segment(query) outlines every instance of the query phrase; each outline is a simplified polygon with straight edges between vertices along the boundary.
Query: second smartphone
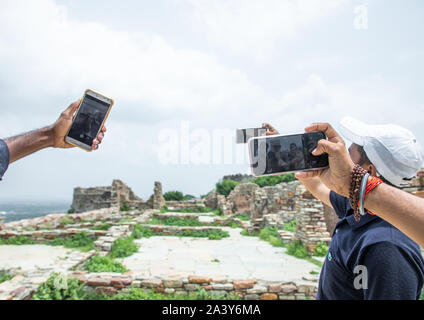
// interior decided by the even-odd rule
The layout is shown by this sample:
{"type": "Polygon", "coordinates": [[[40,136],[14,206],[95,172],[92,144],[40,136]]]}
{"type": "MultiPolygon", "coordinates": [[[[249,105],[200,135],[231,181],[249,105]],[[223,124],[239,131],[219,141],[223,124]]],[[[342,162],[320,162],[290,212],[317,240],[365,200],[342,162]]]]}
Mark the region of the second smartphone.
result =
{"type": "Polygon", "coordinates": [[[251,171],[254,176],[263,176],[280,174],[301,171],[305,171],[328,168],[329,164],[327,154],[323,154],[319,156],[313,156],[312,152],[317,146],[318,141],[327,138],[323,132],[318,131],[308,133],[288,135],[280,135],[251,138],[248,142],[251,171]]]}

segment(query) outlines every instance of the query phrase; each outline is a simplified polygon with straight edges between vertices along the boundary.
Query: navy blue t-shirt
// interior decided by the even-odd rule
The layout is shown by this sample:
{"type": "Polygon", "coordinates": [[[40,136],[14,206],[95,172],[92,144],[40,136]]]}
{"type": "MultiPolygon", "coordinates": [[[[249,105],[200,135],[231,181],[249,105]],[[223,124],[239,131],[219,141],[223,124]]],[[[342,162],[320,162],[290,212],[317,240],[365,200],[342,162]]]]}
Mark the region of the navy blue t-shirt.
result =
{"type": "Polygon", "coordinates": [[[375,215],[365,214],[359,222],[355,221],[349,199],[331,191],[330,200],[335,211],[341,220],[337,224],[333,234],[328,253],[321,271],[317,299],[370,300],[382,299],[389,300],[415,300],[419,299],[423,285],[424,271],[424,262],[419,246],[408,237],[392,225],[375,215]]]}
{"type": "Polygon", "coordinates": [[[2,180],[2,178],[8,167],[10,159],[9,158],[9,150],[7,145],[4,141],[0,139],[0,180],[2,180]]]}

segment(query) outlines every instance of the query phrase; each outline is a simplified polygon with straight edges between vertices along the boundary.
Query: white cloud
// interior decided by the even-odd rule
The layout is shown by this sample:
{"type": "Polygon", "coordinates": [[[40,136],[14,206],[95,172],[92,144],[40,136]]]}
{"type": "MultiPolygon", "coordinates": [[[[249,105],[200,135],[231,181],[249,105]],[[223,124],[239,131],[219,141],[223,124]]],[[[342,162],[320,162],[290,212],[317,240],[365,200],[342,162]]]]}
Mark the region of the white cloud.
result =
{"type": "Polygon", "coordinates": [[[279,39],[294,36],[297,32],[326,18],[346,3],[346,0],[329,0],[325,1],[305,0],[255,0],[251,1],[239,0],[213,1],[207,0],[186,0],[193,6],[193,20],[195,27],[206,33],[211,41],[218,46],[237,53],[251,55],[258,60],[262,60],[273,54],[279,39]]]}
{"type": "Polygon", "coordinates": [[[149,35],[139,32],[118,32],[102,24],[82,22],[70,19],[66,9],[49,0],[27,1],[2,1],[0,13],[0,66],[3,70],[0,81],[9,90],[9,94],[23,95],[30,98],[38,96],[73,96],[77,99],[85,88],[92,88],[115,98],[117,109],[122,105],[129,109],[130,118],[137,117],[147,122],[152,121],[151,114],[159,113],[162,118],[172,115],[197,111],[204,113],[222,111],[230,105],[234,108],[250,106],[266,98],[260,89],[249,82],[246,76],[239,70],[223,66],[214,55],[192,50],[179,49],[172,46],[159,35],[149,35]]]}

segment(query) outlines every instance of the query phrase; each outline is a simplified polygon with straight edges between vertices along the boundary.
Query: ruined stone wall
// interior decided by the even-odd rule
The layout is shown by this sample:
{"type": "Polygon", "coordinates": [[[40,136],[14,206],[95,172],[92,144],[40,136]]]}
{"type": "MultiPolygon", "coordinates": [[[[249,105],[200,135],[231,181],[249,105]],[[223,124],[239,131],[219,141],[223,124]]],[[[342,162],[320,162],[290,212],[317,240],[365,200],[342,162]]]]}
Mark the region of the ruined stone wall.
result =
{"type": "Polygon", "coordinates": [[[155,182],[154,193],[147,202],[135,195],[133,191],[124,183],[120,180],[114,180],[111,186],[102,187],[84,188],[79,187],[74,189],[74,193],[72,207],[76,213],[106,208],[112,208],[118,211],[125,207],[134,210],[159,209],[166,203],[162,195],[162,186],[159,182],[155,182]]]}
{"type": "Polygon", "coordinates": [[[280,230],[284,228],[284,224],[294,220],[298,221],[296,232],[290,238],[302,241],[308,249],[313,252],[318,242],[326,242],[328,245],[331,239],[326,224],[324,216],[324,208],[322,203],[314,198],[310,192],[298,181],[294,181],[289,183],[282,183],[275,186],[267,186],[262,188],[253,183],[245,183],[237,185],[227,198],[222,195],[217,195],[216,192],[209,194],[204,201],[210,206],[216,204],[216,207],[227,214],[234,215],[244,213],[248,214],[253,223],[252,231],[256,231],[261,228],[266,227],[275,227],[280,230]]]}

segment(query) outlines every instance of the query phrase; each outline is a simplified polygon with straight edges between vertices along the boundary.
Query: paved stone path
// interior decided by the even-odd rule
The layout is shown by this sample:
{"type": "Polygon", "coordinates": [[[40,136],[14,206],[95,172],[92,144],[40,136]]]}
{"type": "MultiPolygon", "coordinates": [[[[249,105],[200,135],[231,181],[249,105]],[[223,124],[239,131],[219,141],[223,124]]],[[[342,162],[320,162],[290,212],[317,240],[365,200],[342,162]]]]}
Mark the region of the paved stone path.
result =
{"type": "Polygon", "coordinates": [[[0,270],[15,268],[21,268],[21,271],[27,271],[36,270],[39,268],[45,269],[46,268],[51,268],[59,270],[61,265],[65,258],[69,256],[75,250],[68,249],[60,246],[56,247],[42,245],[4,245],[0,247],[0,270]]]}
{"type": "Polygon", "coordinates": [[[149,276],[167,276],[178,275],[187,276],[192,274],[206,276],[226,276],[232,279],[241,279],[252,278],[269,281],[298,281],[305,277],[311,278],[310,271],[319,272],[320,268],[305,260],[296,258],[284,253],[286,249],[274,247],[256,237],[247,237],[239,234],[242,229],[222,228],[230,233],[230,237],[219,240],[210,240],[201,238],[177,237],[164,237],[156,236],[146,239],[141,239],[136,241],[140,246],[139,252],[121,260],[128,269],[135,272],[142,272],[149,276]]]}

